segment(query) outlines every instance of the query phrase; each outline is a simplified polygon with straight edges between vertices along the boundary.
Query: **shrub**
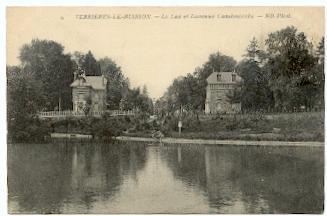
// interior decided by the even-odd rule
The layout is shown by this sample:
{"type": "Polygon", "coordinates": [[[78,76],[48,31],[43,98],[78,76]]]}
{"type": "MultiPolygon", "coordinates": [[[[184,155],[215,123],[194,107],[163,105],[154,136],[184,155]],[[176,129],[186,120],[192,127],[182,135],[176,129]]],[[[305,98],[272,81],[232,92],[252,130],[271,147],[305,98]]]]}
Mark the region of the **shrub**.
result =
{"type": "Polygon", "coordinates": [[[50,125],[48,121],[42,121],[36,117],[30,116],[26,116],[26,117],[19,119],[11,119],[8,123],[8,139],[14,142],[40,142],[44,141],[44,137],[49,135],[51,131],[51,129],[50,125]]]}

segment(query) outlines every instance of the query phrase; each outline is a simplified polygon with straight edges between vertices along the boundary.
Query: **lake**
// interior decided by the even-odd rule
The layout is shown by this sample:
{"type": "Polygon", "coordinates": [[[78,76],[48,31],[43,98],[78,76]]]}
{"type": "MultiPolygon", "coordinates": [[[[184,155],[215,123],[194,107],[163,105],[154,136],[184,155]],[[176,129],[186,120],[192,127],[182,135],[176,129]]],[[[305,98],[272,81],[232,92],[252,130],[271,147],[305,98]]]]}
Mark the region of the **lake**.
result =
{"type": "Polygon", "coordinates": [[[189,145],[114,142],[110,144],[82,143],[20,144],[8,144],[8,207],[10,213],[319,213],[323,212],[324,194],[324,149],[320,147],[280,147],[189,145]]]}

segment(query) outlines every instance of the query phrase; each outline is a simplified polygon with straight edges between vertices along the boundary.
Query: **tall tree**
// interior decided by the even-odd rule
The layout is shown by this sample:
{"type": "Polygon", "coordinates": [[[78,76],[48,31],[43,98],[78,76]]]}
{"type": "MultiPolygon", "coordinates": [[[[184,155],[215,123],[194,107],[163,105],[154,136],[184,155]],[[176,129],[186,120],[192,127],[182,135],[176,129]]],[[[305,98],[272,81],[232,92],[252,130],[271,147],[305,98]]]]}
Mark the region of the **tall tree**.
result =
{"type": "Polygon", "coordinates": [[[100,65],[97,61],[90,50],[86,54],[79,52],[74,52],[72,59],[74,60],[75,66],[75,70],[77,66],[78,70],[79,68],[80,73],[85,73],[86,76],[101,76],[101,69],[100,65]]]}
{"type": "Polygon", "coordinates": [[[314,87],[313,91],[315,94],[315,106],[322,108],[324,107],[324,85],[325,81],[324,64],[325,59],[324,56],[324,37],[322,37],[322,38],[318,45],[316,49],[316,54],[317,64],[312,68],[312,72],[311,81],[314,85],[314,87]]]}
{"type": "Polygon", "coordinates": [[[308,42],[307,38],[303,32],[298,32],[295,27],[291,26],[275,32],[271,33],[266,41],[268,59],[266,67],[267,71],[270,75],[270,82],[269,84],[273,92],[275,104],[275,108],[282,110],[292,110],[296,107],[304,106],[308,108],[312,107],[310,87],[312,84],[310,77],[312,74],[312,69],[315,64],[315,58],[310,51],[312,44],[308,42]]]}
{"type": "Polygon", "coordinates": [[[112,109],[118,109],[121,102],[127,98],[123,98],[127,95],[128,87],[129,89],[129,84],[128,80],[123,74],[120,67],[111,59],[107,57],[106,57],[99,60],[99,64],[101,69],[102,74],[105,76],[108,81],[107,84],[107,103],[109,107],[107,108],[112,109]]]}
{"type": "Polygon", "coordinates": [[[317,54],[318,62],[319,64],[324,65],[324,58],[325,60],[324,53],[325,53],[324,50],[325,45],[324,44],[324,37],[322,37],[317,47],[316,56],[317,54]]]}
{"type": "Polygon", "coordinates": [[[240,97],[240,101],[242,105],[242,110],[266,110],[270,107],[272,102],[272,98],[270,90],[268,85],[269,77],[265,70],[260,66],[263,61],[264,53],[259,47],[258,42],[254,37],[250,42],[246,50],[245,59],[240,62],[237,67],[237,72],[242,78],[240,91],[240,95],[236,94],[236,96],[240,97]]]}
{"type": "Polygon", "coordinates": [[[52,110],[60,104],[62,109],[71,109],[71,90],[70,85],[73,80],[73,64],[69,55],[63,53],[64,47],[58,43],[53,41],[33,39],[30,44],[26,44],[21,48],[19,57],[21,61],[23,73],[31,74],[33,79],[41,81],[42,90],[46,97],[47,101],[44,107],[50,110],[52,110]]]}
{"type": "Polygon", "coordinates": [[[84,57],[84,62],[82,63],[82,67],[85,72],[86,75],[89,76],[101,76],[101,71],[100,66],[97,61],[94,57],[90,50],[84,57]]]}
{"type": "Polygon", "coordinates": [[[41,138],[45,135],[42,131],[43,129],[36,117],[37,112],[42,108],[46,100],[42,87],[42,82],[34,78],[33,74],[23,73],[20,67],[7,67],[7,91],[8,133],[8,137],[12,138],[16,141],[22,142],[31,141],[41,138]]]}
{"type": "Polygon", "coordinates": [[[153,111],[153,104],[152,99],[148,97],[148,96],[141,93],[141,91],[140,87],[138,87],[136,88],[130,89],[124,99],[125,99],[123,102],[123,107],[128,110],[136,109],[141,111],[145,113],[152,113],[153,111]]]}

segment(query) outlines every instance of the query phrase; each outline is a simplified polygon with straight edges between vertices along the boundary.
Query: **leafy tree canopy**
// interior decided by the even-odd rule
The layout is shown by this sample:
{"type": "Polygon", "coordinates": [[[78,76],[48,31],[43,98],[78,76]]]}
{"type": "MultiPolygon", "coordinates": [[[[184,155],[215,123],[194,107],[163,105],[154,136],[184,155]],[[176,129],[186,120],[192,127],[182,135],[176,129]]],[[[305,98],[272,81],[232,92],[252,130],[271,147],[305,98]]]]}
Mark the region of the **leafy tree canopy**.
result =
{"type": "Polygon", "coordinates": [[[53,110],[56,106],[57,108],[60,100],[62,110],[63,109],[67,109],[71,107],[71,90],[69,85],[73,80],[73,64],[69,55],[63,53],[64,47],[58,43],[53,41],[35,39],[29,44],[25,44],[21,49],[19,58],[22,64],[22,73],[31,75],[33,79],[41,81],[41,88],[45,95],[47,102],[44,106],[46,109],[53,110]]]}
{"type": "Polygon", "coordinates": [[[86,76],[100,76],[101,74],[101,70],[100,65],[97,61],[90,50],[85,54],[84,54],[80,52],[74,52],[73,57],[73,59],[75,63],[75,70],[77,66],[80,72],[84,72],[86,76]]]}

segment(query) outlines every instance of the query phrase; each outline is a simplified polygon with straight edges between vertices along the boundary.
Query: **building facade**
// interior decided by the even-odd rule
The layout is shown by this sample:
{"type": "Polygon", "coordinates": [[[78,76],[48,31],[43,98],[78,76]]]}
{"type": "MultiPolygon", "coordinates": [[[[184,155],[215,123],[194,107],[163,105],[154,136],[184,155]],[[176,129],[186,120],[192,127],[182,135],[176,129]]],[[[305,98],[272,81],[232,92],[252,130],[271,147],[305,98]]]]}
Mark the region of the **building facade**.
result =
{"type": "Polygon", "coordinates": [[[106,96],[107,94],[106,89],[107,81],[104,76],[91,76],[79,75],[75,74],[73,83],[70,85],[72,89],[72,93],[73,111],[78,112],[84,112],[88,106],[89,111],[94,112],[103,112],[106,108],[106,96]]]}
{"type": "Polygon", "coordinates": [[[235,89],[237,85],[237,83],[241,81],[241,77],[234,72],[213,72],[207,79],[206,95],[205,108],[205,114],[228,113],[239,112],[241,109],[241,103],[235,104],[231,104],[227,98],[227,94],[235,89]]]}

